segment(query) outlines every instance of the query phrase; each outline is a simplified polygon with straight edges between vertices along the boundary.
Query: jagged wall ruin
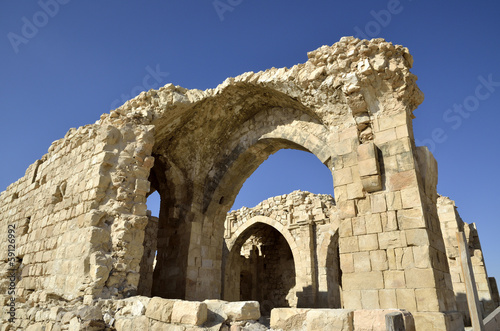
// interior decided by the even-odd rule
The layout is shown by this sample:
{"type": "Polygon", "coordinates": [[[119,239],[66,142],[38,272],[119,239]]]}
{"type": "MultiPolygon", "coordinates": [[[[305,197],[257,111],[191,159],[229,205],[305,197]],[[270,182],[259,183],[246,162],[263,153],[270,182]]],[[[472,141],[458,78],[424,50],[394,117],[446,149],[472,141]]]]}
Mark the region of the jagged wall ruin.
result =
{"type": "Polygon", "coordinates": [[[445,196],[439,196],[438,201],[438,212],[445,244],[450,272],[457,303],[457,309],[464,313],[466,325],[470,323],[470,316],[468,308],[466,293],[466,287],[459,256],[458,242],[456,236],[456,232],[464,232],[468,243],[479,300],[481,301],[483,318],[487,316],[499,306],[498,295],[495,279],[488,276],[477,229],[475,223],[469,224],[463,221],[458,212],[454,201],[445,196]]]}
{"type": "MultiPolygon", "coordinates": [[[[343,303],[346,308],[377,308],[381,305],[405,308],[412,312],[420,326],[436,325],[443,330],[456,328],[456,304],[436,207],[437,162],[425,148],[415,146],[411,121],[415,109],[424,99],[410,70],[414,61],[406,48],[378,39],[368,41],[347,37],[332,46],[324,46],[308,54],[307,62],[292,67],[247,73],[227,80],[216,88],[203,91],[185,89],[171,84],[141,94],[90,125],[72,130],[61,140],[54,142],[45,156],[28,168],[25,176],[0,194],[0,231],[6,234],[8,226],[15,226],[18,279],[15,290],[19,297],[34,298],[42,291],[67,299],[83,296],[89,302],[96,298],[120,298],[134,295],[140,289],[162,297],[190,299],[220,298],[222,289],[222,260],[225,217],[244,181],[271,154],[285,147],[311,152],[331,170],[339,217],[339,258],[342,271],[343,303]],[[155,190],[160,193],[161,203],[157,234],[157,264],[151,281],[141,266],[147,266],[143,242],[150,219],[147,214],[146,197],[155,190]],[[360,271],[356,266],[360,259],[370,259],[360,271]]],[[[2,273],[7,272],[7,244],[2,241],[0,260],[2,273]]]]}

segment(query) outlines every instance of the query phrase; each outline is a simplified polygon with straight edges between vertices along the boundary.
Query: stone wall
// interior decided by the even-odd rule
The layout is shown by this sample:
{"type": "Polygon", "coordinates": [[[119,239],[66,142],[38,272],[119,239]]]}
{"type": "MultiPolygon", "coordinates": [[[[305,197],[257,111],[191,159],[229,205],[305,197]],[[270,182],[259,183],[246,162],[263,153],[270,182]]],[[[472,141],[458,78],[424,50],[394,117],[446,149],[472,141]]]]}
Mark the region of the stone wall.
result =
{"type": "MultiPolygon", "coordinates": [[[[342,292],[341,282],[337,281],[342,273],[338,259],[338,241],[334,240],[339,230],[339,215],[333,199],[330,195],[316,195],[308,192],[296,191],[291,193],[267,199],[252,208],[243,207],[242,209],[228,213],[225,228],[226,245],[230,250],[226,255],[228,260],[235,254],[242,257],[238,264],[228,264],[230,270],[226,270],[226,281],[233,285],[226,291],[238,291],[238,287],[234,288],[235,280],[239,280],[238,271],[243,270],[248,261],[245,257],[260,242],[254,238],[262,237],[262,228],[254,225],[266,224],[275,229],[281,229],[283,235],[291,239],[292,247],[296,247],[295,256],[302,256],[309,249],[309,258],[295,260],[295,266],[299,271],[304,265],[308,268],[313,260],[313,267],[306,274],[311,276],[307,283],[313,285],[316,301],[302,302],[302,307],[320,307],[339,308],[343,306],[339,299],[342,292]],[[321,289],[331,289],[332,284],[339,289],[336,291],[323,293],[327,300],[321,301],[321,289]],[[315,232],[295,231],[301,227],[309,227],[315,223],[315,232]],[[300,248],[296,245],[297,242],[314,242],[316,245],[300,248]],[[321,253],[333,248],[332,255],[328,257],[321,253]],[[237,245],[236,242],[246,240],[244,244],[237,245]],[[329,282],[326,277],[332,277],[329,282]],[[325,240],[328,234],[329,241],[325,240]]],[[[498,294],[496,288],[491,288],[490,283],[497,283],[492,279],[487,277],[486,268],[475,223],[467,224],[460,218],[453,201],[440,195],[437,200],[437,208],[449,267],[457,304],[457,310],[464,315],[464,324],[471,325],[462,270],[458,257],[457,231],[465,231],[468,242],[479,296],[483,306],[483,317],[488,316],[498,305],[498,294]]],[[[377,266],[367,256],[356,261],[355,270],[362,271],[362,268],[387,268],[387,261],[381,260],[377,266]]],[[[263,302],[260,298],[242,298],[224,294],[231,300],[254,299],[263,302]]],[[[288,301],[289,307],[300,307],[295,300],[288,301]]],[[[255,275],[263,270],[246,270],[255,275]]],[[[408,263],[413,257],[401,256],[408,263]]],[[[301,294],[291,291],[290,296],[301,294]]]]}
{"type": "MultiPolygon", "coordinates": [[[[45,289],[58,295],[71,299],[84,293],[85,288],[91,288],[98,279],[91,279],[89,267],[92,254],[98,254],[103,247],[99,247],[99,233],[84,222],[85,216],[98,206],[105,196],[100,181],[103,168],[102,162],[105,144],[101,142],[99,128],[91,125],[75,130],[70,130],[66,137],[52,144],[48,153],[29,167],[24,177],[9,186],[0,196],[1,232],[6,234],[8,226],[16,226],[16,235],[15,239],[18,275],[17,296],[26,297],[34,291],[45,289]]],[[[0,266],[4,276],[7,268],[7,241],[1,240],[0,266]]],[[[1,277],[1,292],[6,293],[5,277],[1,277]]]]}
{"type": "Polygon", "coordinates": [[[158,217],[148,216],[148,221],[147,225],[145,229],[145,235],[143,245],[144,250],[142,258],[140,264],[140,277],[137,291],[139,295],[147,296],[151,296],[152,292],[153,282],[153,275],[156,263],[157,242],[158,226],[158,217]]]}
{"type": "MultiPolygon", "coordinates": [[[[225,231],[226,250],[224,256],[223,266],[225,270],[223,296],[227,300],[244,300],[240,296],[240,273],[247,271],[259,278],[259,273],[265,274],[264,270],[246,270],[249,262],[245,257],[245,247],[255,247],[258,251],[251,256],[255,261],[266,256],[267,267],[285,272],[287,267],[280,266],[278,262],[272,263],[271,259],[284,253],[276,250],[284,250],[283,245],[288,246],[291,251],[294,285],[285,296],[289,307],[341,308],[340,291],[340,266],[338,254],[338,220],[337,210],[332,197],[328,195],[316,195],[308,192],[294,191],[292,193],[270,198],[251,208],[244,208],[228,213],[226,220],[225,231]],[[270,245],[266,239],[272,231],[281,234],[281,245],[270,245]]],[[[259,283],[262,288],[266,282],[264,276],[259,283]]],[[[271,299],[270,307],[284,307],[275,304],[271,299]]],[[[246,299],[258,300],[263,305],[259,296],[246,299]]]]}
{"type": "MultiPolygon", "coordinates": [[[[278,309],[274,309],[271,315],[270,327],[275,330],[300,331],[305,330],[310,331],[317,330],[362,331],[377,331],[396,330],[415,331],[415,326],[413,316],[405,310],[387,309],[370,310],[330,309],[293,309],[282,308],[278,309]],[[386,314],[400,315],[401,323],[396,328],[393,323],[386,324],[386,314]]],[[[432,325],[429,325],[428,331],[432,329],[432,325]]]]}
{"type": "Polygon", "coordinates": [[[236,328],[247,327],[257,330],[266,328],[258,322],[260,315],[258,302],[227,302],[219,300],[206,300],[202,302],[186,301],[153,297],[135,296],[127,299],[113,300],[100,299],[90,304],[82,304],[81,300],[73,300],[62,305],[60,301],[45,296],[38,299],[36,307],[32,307],[28,304],[23,304],[18,307],[18,317],[14,326],[0,321],[0,328],[4,330],[49,331],[72,330],[114,330],[119,331],[142,330],[146,331],[173,330],[185,331],[229,330],[232,325],[236,328]]]}
{"type": "MultiPolygon", "coordinates": [[[[342,273],[343,305],[349,309],[405,308],[414,313],[416,325],[432,319],[439,320],[444,331],[456,305],[436,205],[437,163],[426,149],[415,146],[412,128],[413,111],[424,100],[411,69],[413,60],[407,49],[380,39],[364,40],[346,37],[331,46],[324,46],[308,54],[308,61],[293,67],[246,73],[227,80],[213,90],[190,90],[169,84],[157,90],[147,91],[100,118],[95,124],[70,130],[66,137],[54,143],[44,157],[28,168],[26,175],[0,194],[0,230],[6,234],[9,226],[17,229],[14,265],[9,267],[8,246],[2,240],[0,268],[3,277],[13,268],[17,271],[16,290],[19,300],[30,300],[44,293],[66,300],[81,297],[89,303],[96,299],[129,297],[141,292],[173,299],[203,300],[220,298],[222,294],[224,225],[227,213],[244,182],[268,156],[283,148],[292,148],[311,152],[332,171],[339,227],[339,256],[342,273]],[[146,196],[155,190],[161,195],[161,208],[156,231],[147,214],[146,196]],[[149,274],[152,242],[144,237],[157,239],[157,262],[151,282],[149,274]]],[[[318,264],[318,277],[311,277],[314,264],[309,257],[313,242],[298,242],[291,249],[295,261],[302,261],[295,277],[306,302],[315,302],[327,277],[318,264]]],[[[299,226],[291,231],[314,232],[314,223],[310,226],[299,226]]],[[[0,286],[4,292],[8,285],[4,277],[0,286]]]]}
{"type": "Polygon", "coordinates": [[[490,281],[487,275],[486,267],[476,227],[474,223],[469,224],[463,221],[458,212],[453,200],[441,195],[438,199],[438,210],[445,243],[450,272],[457,303],[457,307],[459,311],[463,312],[466,324],[470,324],[470,318],[467,301],[466,292],[466,288],[459,256],[458,241],[457,243],[456,232],[464,232],[468,243],[479,300],[482,302],[483,318],[489,315],[495,308],[499,306],[498,297],[498,289],[490,287],[490,281]]]}
{"type": "MultiPolygon", "coordinates": [[[[18,262],[19,281],[16,287],[17,295],[27,298],[31,292],[44,290],[69,300],[84,295],[105,297],[126,295],[128,291],[136,291],[137,285],[131,288],[130,284],[137,283],[139,276],[139,264],[127,262],[142,258],[143,250],[144,228],[148,221],[146,214],[146,194],[149,190],[148,174],[153,160],[146,155],[151,153],[152,139],[151,127],[135,126],[125,126],[120,129],[104,125],[92,125],[69,131],[65,138],[53,143],[46,155],[29,167],[25,176],[7,188],[1,195],[2,229],[6,234],[8,224],[16,227],[16,251],[18,262]]],[[[8,268],[6,242],[2,241],[1,269],[4,273],[8,268]]]]}

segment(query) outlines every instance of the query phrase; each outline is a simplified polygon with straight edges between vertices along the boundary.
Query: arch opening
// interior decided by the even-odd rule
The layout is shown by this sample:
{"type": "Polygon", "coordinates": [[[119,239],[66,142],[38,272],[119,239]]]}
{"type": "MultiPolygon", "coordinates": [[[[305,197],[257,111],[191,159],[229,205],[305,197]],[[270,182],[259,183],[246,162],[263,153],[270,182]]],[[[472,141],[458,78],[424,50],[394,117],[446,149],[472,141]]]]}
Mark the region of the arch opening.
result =
{"type": "Polygon", "coordinates": [[[307,151],[292,149],[280,149],[261,164],[244,183],[237,195],[230,210],[235,210],[245,207],[252,207],[265,200],[271,197],[289,193],[296,190],[308,191],[317,194],[328,194],[334,196],[332,176],[330,170],[322,163],[318,159],[315,155],[307,151]]]}
{"type": "Polygon", "coordinates": [[[155,163],[150,173],[149,180],[151,184],[151,189],[158,192],[160,199],[155,236],[156,241],[155,262],[153,273],[149,276],[152,280],[150,295],[173,299],[185,299],[185,288],[186,280],[184,276],[186,268],[186,259],[189,242],[183,240],[185,235],[189,233],[189,222],[186,222],[188,208],[183,199],[178,197],[179,191],[175,189],[181,186],[173,180],[169,173],[173,171],[172,166],[164,156],[160,155],[155,155],[155,163]]]}
{"type": "MultiPolygon", "coordinates": [[[[246,179],[271,155],[282,150],[292,150],[299,153],[309,152],[311,158],[328,173],[331,163],[327,147],[328,131],[318,120],[311,117],[301,110],[290,108],[273,108],[264,110],[232,130],[233,135],[216,138],[224,145],[209,149],[210,140],[198,139],[205,142],[190,149],[182,149],[187,152],[179,155],[168,147],[177,144],[184,145],[193,131],[187,132],[182,141],[171,141],[169,145],[164,145],[160,142],[152,149],[155,162],[148,179],[161,196],[161,206],[159,216],[157,241],[158,247],[157,262],[153,277],[152,295],[167,298],[197,300],[221,298],[225,266],[223,242],[226,215],[246,179]]],[[[324,183],[333,191],[331,172],[324,183]]]]}
{"type": "Polygon", "coordinates": [[[148,220],[144,230],[143,253],[140,263],[140,275],[137,291],[138,295],[151,296],[153,289],[153,277],[156,265],[157,265],[157,255],[159,215],[161,202],[161,198],[159,193],[155,187],[152,185],[150,191],[147,195],[146,204],[148,208],[147,215],[148,220]]]}
{"type": "Polygon", "coordinates": [[[224,295],[224,299],[232,301],[241,301],[254,300],[259,302],[262,315],[269,316],[271,309],[278,307],[296,307],[296,297],[295,293],[296,277],[295,263],[292,251],[285,237],[273,227],[264,223],[255,223],[241,234],[229,253],[228,268],[225,277],[226,288],[224,295]]]}
{"type": "Polygon", "coordinates": [[[161,199],[160,195],[157,190],[154,190],[154,192],[150,193],[147,198],[147,202],[146,203],[149,211],[151,212],[147,214],[150,215],[154,217],[159,217],[160,207],[160,199],[161,199]]]}

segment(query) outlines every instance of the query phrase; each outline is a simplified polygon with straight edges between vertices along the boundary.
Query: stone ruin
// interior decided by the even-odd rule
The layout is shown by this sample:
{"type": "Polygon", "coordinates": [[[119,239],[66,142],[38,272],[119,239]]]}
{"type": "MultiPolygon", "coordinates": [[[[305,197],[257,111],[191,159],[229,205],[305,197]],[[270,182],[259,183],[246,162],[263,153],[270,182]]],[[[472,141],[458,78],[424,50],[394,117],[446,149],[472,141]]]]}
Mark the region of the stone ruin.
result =
{"type": "Polygon", "coordinates": [[[225,246],[223,260],[224,286],[223,299],[228,301],[255,300],[259,302],[263,315],[269,315],[272,308],[289,307],[341,308],[341,278],[338,248],[338,222],[337,211],[332,197],[328,195],[315,195],[308,192],[295,191],[290,194],[271,198],[250,209],[246,208],[230,212],[226,219],[225,246]]]}
{"type": "MultiPolygon", "coordinates": [[[[342,298],[342,271],[354,272],[387,271],[393,266],[403,269],[416,264],[418,257],[408,248],[389,247],[376,259],[370,258],[372,251],[356,252],[347,256],[345,262],[339,259],[342,248],[339,244],[340,215],[333,198],[328,195],[317,195],[309,192],[295,191],[290,194],[269,198],[253,208],[245,208],[227,214],[225,229],[226,257],[222,258],[225,264],[223,300],[233,301],[250,299],[260,301],[262,314],[266,314],[273,308],[284,307],[342,308],[350,298],[342,298]],[[279,276],[278,281],[271,275],[277,271],[279,276]],[[276,258],[290,255],[285,261],[276,258]],[[244,275],[254,275],[250,280],[244,275]],[[290,278],[288,269],[294,273],[290,278]],[[268,273],[262,265],[267,265],[268,273]],[[246,295],[253,291],[252,296],[246,295]]],[[[464,322],[470,325],[470,319],[466,296],[466,291],[459,260],[456,233],[461,231],[466,233],[478,291],[484,317],[494,311],[499,305],[497,284],[493,277],[488,278],[477,231],[474,223],[468,224],[461,219],[452,200],[438,195],[437,205],[439,222],[443,236],[450,273],[458,311],[463,314],[464,322]]],[[[405,302],[398,305],[398,294],[396,286],[394,291],[388,291],[379,297],[378,302],[361,302],[360,307],[383,309],[394,307],[414,308],[416,303],[405,302]]],[[[378,220],[358,223],[355,230],[360,235],[379,233],[388,226],[387,219],[382,223],[378,220]]],[[[386,275],[385,281],[398,281],[392,280],[386,275]]]]}
{"type": "Polygon", "coordinates": [[[69,130],[65,137],[51,144],[47,154],[27,168],[26,174],[0,194],[0,229],[5,238],[0,241],[0,300],[3,305],[2,330],[115,330],[150,329],[200,330],[259,329],[259,314],[271,312],[271,328],[315,330],[328,327],[340,330],[386,330],[372,324],[391,311],[403,316],[407,330],[461,330],[468,317],[454,231],[466,232],[484,317],[499,304],[495,281],[487,277],[475,226],[462,222],[451,200],[437,195],[437,162],[427,148],[416,146],[412,126],[413,112],[424,99],[410,70],[414,61],[406,48],[380,39],[362,40],[344,36],[338,43],[309,52],[307,62],[292,67],[245,73],[209,90],[189,90],[172,84],[143,93],[89,125],[69,130]],[[270,199],[255,208],[228,212],[243,183],[268,156],[283,148],[309,151],[332,171],[335,199],[300,192],[270,199]],[[162,199],[159,217],[151,217],[146,205],[147,197],[156,190],[162,199]]]}

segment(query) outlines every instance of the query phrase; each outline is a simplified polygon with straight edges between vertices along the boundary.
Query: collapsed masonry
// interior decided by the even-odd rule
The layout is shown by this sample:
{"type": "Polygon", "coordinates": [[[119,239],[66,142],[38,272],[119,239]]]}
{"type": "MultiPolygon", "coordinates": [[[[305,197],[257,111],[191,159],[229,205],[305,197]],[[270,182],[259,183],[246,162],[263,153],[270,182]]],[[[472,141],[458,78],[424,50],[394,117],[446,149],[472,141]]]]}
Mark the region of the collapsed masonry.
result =
{"type": "MultiPolygon", "coordinates": [[[[415,146],[412,127],[413,112],[424,99],[410,70],[413,60],[407,49],[380,39],[364,40],[346,37],[332,46],[324,46],[308,54],[308,62],[293,67],[245,73],[207,91],[189,90],[171,84],[141,94],[90,125],[70,130],[64,138],[53,143],[46,154],[28,168],[25,175],[0,194],[0,230],[6,234],[9,226],[16,226],[16,265],[8,266],[7,241],[1,240],[0,267],[4,276],[11,267],[17,271],[16,300],[34,303],[47,296],[72,301],[82,298],[85,303],[142,295],[176,299],[201,300],[237,296],[237,284],[223,281],[232,260],[225,259],[224,240],[226,215],[244,181],[271,154],[285,147],[311,152],[332,171],[337,213],[337,230],[329,237],[338,239],[338,267],[332,266],[332,260],[323,260],[329,249],[301,253],[301,261],[312,266],[294,270],[296,291],[284,299],[290,304],[342,305],[346,309],[407,308],[414,316],[417,329],[457,330],[461,328],[462,319],[457,307],[447,254],[437,207],[437,163],[427,148],[415,146]],[[159,219],[148,217],[146,199],[155,190],[162,196],[159,219]],[[342,292],[328,289],[329,284],[342,284],[342,292]],[[341,274],[340,278],[330,275],[337,268],[341,274]],[[153,270],[154,251],[158,260],[153,270]]],[[[275,232],[266,239],[286,245],[275,232]]],[[[5,294],[9,283],[3,276],[0,290],[5,294]]],[[[298,231],[309,231],[297,221],[298,231]]],[[[257,262],[259,254],[249,253],[257,262]]],[[[297,247],[308,247],[302,241],[297,247]]]]}

